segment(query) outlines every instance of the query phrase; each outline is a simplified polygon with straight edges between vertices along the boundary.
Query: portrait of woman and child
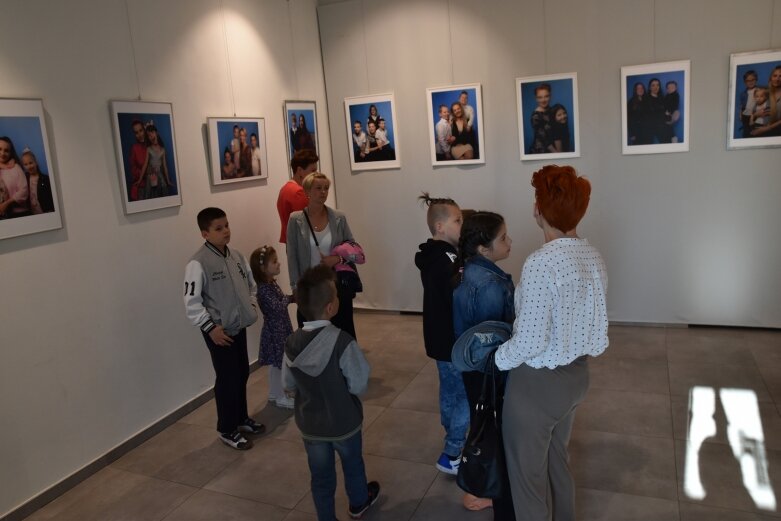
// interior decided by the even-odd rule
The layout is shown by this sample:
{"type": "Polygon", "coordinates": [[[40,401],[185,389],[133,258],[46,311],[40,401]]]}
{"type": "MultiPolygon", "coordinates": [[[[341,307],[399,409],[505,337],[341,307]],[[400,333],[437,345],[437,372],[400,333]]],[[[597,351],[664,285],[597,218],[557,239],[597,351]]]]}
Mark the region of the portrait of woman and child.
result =
{"type": "Polygon", "coordinates": [[[55,211],[54,196],[51,181],[47,172],[45,157],[37,158],[35,152],[26,146],[19,152],[13,139],[3,134],[0,138],[0,220],[9,219],[53,212],[55,211]]]}
{"type": "Polygon", "coordinates": [[[351,104],[348,100],[348,107],[349,127],[351,131],[352,163],[361,163],[383,161],[397,161],[395,141],[394,119],[391,101],[377,101],[370,103],[351,104]]]}
{"type": "Polygon", "coordinates": [[[572,154],[577,152],[575,128],[576,87],[574,75],[561,75],[562,77],[553,76],[522,79],[517,80],[520,98],[521,141],[522,157],[526,155],[557,154],[572,154]]]}
{"type": "Polygon", "coordinates": [[[735,112],[734,123],[732,131],[733,139],[745,139],[781,136],[781,62],[777,61],[747,63],[736,67],[735,76],[739,78],[742,84],[735,85],[735,97],[734,102],[735,112]]]}

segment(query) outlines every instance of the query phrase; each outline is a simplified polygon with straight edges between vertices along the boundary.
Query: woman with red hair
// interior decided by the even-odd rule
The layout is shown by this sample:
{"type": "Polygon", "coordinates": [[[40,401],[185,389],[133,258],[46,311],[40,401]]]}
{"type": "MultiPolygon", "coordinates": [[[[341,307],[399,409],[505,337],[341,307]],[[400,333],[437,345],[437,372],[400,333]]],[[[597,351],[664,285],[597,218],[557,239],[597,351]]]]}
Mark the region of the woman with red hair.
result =
{"type": "Polygon", "coordinates": [[[494,359],[498,369],[509,371],[504,400],[502,431],[516,519],[527,521],[574,521],[574,485],[568,464],[568,446],[576,407],[584,398],[589,384],[588,357],[601,355],[608,345],[608,324],[605,301],[607,285],[607,276],[604,261],[596,249],[577,235],[576,227],[586,212],[591,192],[590,181],[577,175],[573,167],[548,165],[533,174],[532,184],[535,188],[534,217],[544,234],[545,244],[526,259],[514,299],[516,317],[512,337],[498,348],[494,359]]]}

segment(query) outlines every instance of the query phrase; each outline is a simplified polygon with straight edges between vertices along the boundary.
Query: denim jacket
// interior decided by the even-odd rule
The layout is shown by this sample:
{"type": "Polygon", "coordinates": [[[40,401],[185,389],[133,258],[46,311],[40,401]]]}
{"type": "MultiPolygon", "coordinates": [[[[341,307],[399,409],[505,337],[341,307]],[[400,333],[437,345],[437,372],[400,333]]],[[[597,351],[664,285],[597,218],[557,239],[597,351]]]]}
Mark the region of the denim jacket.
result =
{"type": "Polygon", "coordinates": [[[500,321],[512,324],[515,317],[513,296],[514,292],[514,284],[510,275],[501,270],[495,263],[479,255],[467,260],[463,274],[463,280],[453,292],[453,310],[454,332],[457,338],[468,329],[485,321],[500,321]]]}

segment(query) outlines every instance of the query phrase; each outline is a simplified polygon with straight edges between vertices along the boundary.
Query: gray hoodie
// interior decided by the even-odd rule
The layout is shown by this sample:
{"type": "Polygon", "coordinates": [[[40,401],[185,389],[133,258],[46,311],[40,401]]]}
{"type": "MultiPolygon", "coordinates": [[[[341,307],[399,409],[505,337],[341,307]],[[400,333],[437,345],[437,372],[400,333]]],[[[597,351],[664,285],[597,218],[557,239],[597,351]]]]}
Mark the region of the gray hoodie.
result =
{"type": "Polygon", "coordinates": [[[368,363],[356,341],[349,335],[326,321],[305,323],[305,329],[299,329],[287,338],[282,374],[284,389],[295,390],[295,420],[304,438],[312,440],[337,441],[350,437],[361,428],[363,418],[361,401],[358,396],[366,391],[370,370],[368,363]]]}

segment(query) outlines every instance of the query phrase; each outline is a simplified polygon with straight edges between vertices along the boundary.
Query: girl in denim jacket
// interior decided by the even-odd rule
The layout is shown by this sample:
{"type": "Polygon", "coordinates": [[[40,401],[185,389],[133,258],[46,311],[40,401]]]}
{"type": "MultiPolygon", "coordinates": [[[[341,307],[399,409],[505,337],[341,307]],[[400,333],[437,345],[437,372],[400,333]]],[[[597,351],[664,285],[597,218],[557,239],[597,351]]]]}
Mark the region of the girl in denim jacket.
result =
{"type": "MultiPolygon", "coordinates": [[[[466,330],[482,322],[492,320],[513,323],[515,317],[513,296],[515,287],[511,277],[495,264],[509,257],[512,242],[507,232],[505,221],[501,215],[491,212],[480,211],[467,216],[462,226],[459,242],[459,256],[463,265],[460,281],[453,294],[453,310],[454,330],[456,339],[466,330]]],[[[462,373],[470,408],[470,416],[474,414],[474,408],[479,398],[482,387],[483,373],[478,371],[462,373]]],[[[493,500],[494,520],[511,521],[515,519],[512,501],[508,492],[507,497],[493,500]]],[[[472,511],[491,506],[491,500],[468,495],[464,499],[464,506],[472,511]]]]}

